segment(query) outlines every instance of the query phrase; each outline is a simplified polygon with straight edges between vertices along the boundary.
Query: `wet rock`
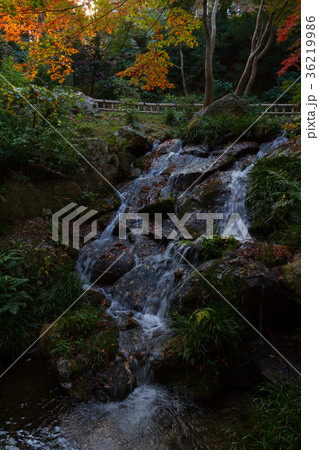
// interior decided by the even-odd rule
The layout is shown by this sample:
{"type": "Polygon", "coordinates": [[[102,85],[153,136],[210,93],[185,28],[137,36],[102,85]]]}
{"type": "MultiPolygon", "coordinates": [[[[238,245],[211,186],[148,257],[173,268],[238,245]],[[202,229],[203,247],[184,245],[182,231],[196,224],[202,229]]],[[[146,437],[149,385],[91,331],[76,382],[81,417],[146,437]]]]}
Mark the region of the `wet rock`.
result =
{"type": "Polygon", "coordinates": [[[190,197],[185,196],[180,199],[178,211],[182,214],[194,211],[199,212],[205,209],[208,211],[212,211],[216,206],[216,201],[218,197],[222,195],[222,187],[221,180],[219,174],[215,175],[217,176],[212,176],[193,188],[192,195],[188,196],[190,197]]]}
{"type": "MultiPolygon", "coordinates": [[[[193,214],[187,223],[187,228],[193,237],[198,237],[198,236],[206,233],[206,222],[196,218],[196,213],[201,213],[205,212],[212,213],[219,213],[223,211],[223,207],[230,194],[229,183],[230,175],[226,172],[216,172],[194,187],[191,192],[187,192],[183,197],[179,198],[178,203],[178,216],[181,217],[187,213],[193,214]]],[[[220,221],[215,220],[215,231],[220,224],[220,221]]]]}
{"type": "Polygon", "coordinates": [[[105,297],[103,293],[99,291],[91,289],[86,291],[86,292],[81,299],[82,304],[84,302],[92,306],[98,307],[102,305],[105,306],[110,306],[110,303],[107,302],[105,297]]]}
{"type": "Polygon", "coordinates": [[[154,178],[139,178],[133,181],[134,187],[126,197],[127,202],[133,207],[135,212],[141,208],[146,206],[157,202],[161,198],[166,198],[170,197],[170,192],[166,195],[162,195],[162,191],[165,187],[169,178],[169,175],[159,175],[154,178]]]}
{"type": "Polygon", "coordinates": [[[178,268],[174,270],[174,275],[177,280],[181,279],[186,273],[185,269],[181,268],[178,268]]]}
{"type": "Polygon", "coordinates": [[[156,151],[157,154],[161,154],[178,153],[182,150],[182,141],[179,139],[171,139],[164,142],[157,146],[156,151]]]}
{"type": "Polygon", "coordinates": [[[129,173],[129,177],[133,179],[136,178],[138,178],[141,174],[141,169],[137,167],[136,168],[132,168],[130,172],[129,173]]]}
{"type": "Polygon", "coordinates": [[[113,244],[111,248],[107,250],[105,254],[100,256],[94,265],[92,270],[90,282],[96,281],[100,277],[97,283],[99,285],[105,285],[112,284],[133,268],[134,264],[134,257],[127,245],[122,242],[118,242],[113,244]]]}
{"type": "Polygon", "coordinates": [[[153,217],[155,213],[167,214],[168,213],[173,213],[175,212],[175,208],[174,199],[172,198],[163,198],[165,199],[160,199],[157,201],[153,203],[147,205],[140,209],[138,212],[143,213],[147,213],[151,215],[151,217],[153,217]]]}
{"type": "Polygon", "coordinates": [[[108,225],[112,219],[112,214],[110,211],[109,213],[103,214],[98,217],[97,222],[98,227],[98,231],[103,232],[108,225]]]}
{"type": "Polygon", "coordinates": [[[238,143],[231,147],[226,151],[214,153],[213,151],[213,157],[216,153],[216,158],[212,159],[196,157],[191,160],[180,165],[176,164],[171,173],[168,185],[168,188],[172,190],[182,191],[194,184],[201,184],[204,180],[217,172],[224,172],[232,168],[236,161],[242,161],[247,163],[249,158],[259,150],[259,144],[255,142],[248,142],[244,142],[238,143]]]}
{"type": "Polygon", "coordinates": [[[204,158],[208,157],[210,153],[209,154],[208,147],[206,146],[198,146],[186,145],[183,149],[183,153],[199,157],[203,157],[204,158]]]}
{"type": "Polygon", "coordinates": [[[58,379],[60,385],[67,394],[71,396],[72,394],[73,383],[72,383],[68,365],[70,360],[66,360],[61,358],[56,361],[55,369],[56,367],[56,372],[58,379]]]}
{"type": "Polygon", "coordinates": [[[131,317],[123,324],[122,329],[123,330],[130,330],[135,328],[138,327],[138,323],[131,317]]]}
{"type": "Polygon", "coordinates": [[[150,142],[145,134],[141,131],[134,128],[130,126],[125,126],[114,133],[115,136],[121,140],[124,144],[127,150],[131,153],[136,157],[142,156],[146,153],[151,150],[152,146],[151,142],[150,142]]]}
{"type": "Polygon", "coordinates": [[[152,221],[150,224],[150,236],[136,236],[134,243],[134,247],[133,251],[135,256],[140,259],[159,253],[164,253],[166,248],[167,244],[164,239],[156,240],[152,237],[153,231],[152,221]]]}
{"type": "Polygon", "coordinates": [[[189,167],[176,172],[172,174],[169,181],[170,181],[170,186],[173,190],[182,191],[186,189],[192,185],[203,173],[203,168],[199,167],[195,167],[193,168],[189,167]]]}
{"type": "Polygon", "coordinates": [[[204,116],[208,116],[227,115],[225,114],[234,115],[242,115],[248,112],[249,105],[248,101],[244,99],[233,93],[230,93],[213,102],[211,105],[195,114],[195,118],[200,118],[204,116]]]}
{"type": "Polygon", "coordinates": [[[135,311],[151,311],[155,316],[166,297],[172,294],[171,287],[174,275],[167,270],[170,268],[171,261],[162,255],[158,255],[154,258],[150,257],[146,258],[138,265],[133,268],[130,272],[125,274],[121,279],[116,282],[112,288],[112,293],[122,305],[126,306],[135,311]],[[162,280],[160,285],[154,280],[162,280]]]}

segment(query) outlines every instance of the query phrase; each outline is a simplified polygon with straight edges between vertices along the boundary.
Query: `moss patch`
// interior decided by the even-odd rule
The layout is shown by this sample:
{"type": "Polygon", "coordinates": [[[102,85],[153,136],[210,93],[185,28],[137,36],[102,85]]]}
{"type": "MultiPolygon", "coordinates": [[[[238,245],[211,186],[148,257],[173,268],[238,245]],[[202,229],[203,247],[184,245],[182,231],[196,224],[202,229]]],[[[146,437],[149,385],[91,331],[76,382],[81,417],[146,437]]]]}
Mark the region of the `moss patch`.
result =
{"type": "Polygon", "coordinates": [[[167,214],[168,213],[174,213],[175,209],[174,199],[170,197],[171,198],[164,199],[160,199],[157,201],[151,204],[147,205],[139,210],[140,213],[149,213],[152,219],[153,217],[154,219],[154,214],[157,213],[167,214]]]}
{"type": "Polygon", "coordinates": [[[99,367],[110,362],[115,357],[118,347],[118,330],[112,319],[104,314],[100,308],[95,307],[84,304],[80,308],[69,312],[53,326],[51,336],[51,356],[55,359],[61,358],[70,360],[68,372],[72,373],[76,369],[77,373],[93,367],[99,367]]]}

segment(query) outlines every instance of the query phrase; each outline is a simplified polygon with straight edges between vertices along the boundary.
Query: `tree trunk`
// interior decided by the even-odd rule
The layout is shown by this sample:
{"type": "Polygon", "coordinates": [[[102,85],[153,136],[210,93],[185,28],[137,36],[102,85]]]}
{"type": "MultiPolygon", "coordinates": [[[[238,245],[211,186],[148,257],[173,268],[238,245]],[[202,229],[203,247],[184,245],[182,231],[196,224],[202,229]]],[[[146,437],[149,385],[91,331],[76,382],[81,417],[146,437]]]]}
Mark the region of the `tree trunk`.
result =
{"type": "Polygon", "coordinates": [[[266,25],[263,29],[262,24],[262,13],[264,8],[265,0],[261,0],[260,3],[257,15],[254,33],[252,38],[250,55],[247,60],[245,68],[236,88],[235,94],[240,95],[250,74],[250,77],[245,91],[245,95],[249,94],[254,83],[258,62],[268,50],[270,46],[275,33],[274,25],[282,16],[284,12],[289,5],[289,1],[287,0],[279,5],[277,10],[270,14],[266,25]],[[269,31],[270,33],[267,43],[265,43],[269,31]]]}
{"type": "Polygon", "coordinates": [[[210,39],[206,39],[206,46],[205,67],[205,91],[204,102],[203,107],[205,108],[210,105],[213,101],[213,73],[212,52],[212,47],[210,39]]]}
{"type": "Polygon", "coordinates": [[[253,56],[251,55],[250,55],[247,60],[245,68],[239,81],[235,91],[235,94],[240,95],[241,92],[249,75],[253,60],[253,56]]]}
{"type": "Polygon", "coordinates": [[[213,101],[213,57],[215,49],[216,33],[216,18],[219,4],[219,0],[215,0],[211,16],[211,26],[209,26],[207,15],[207,0],[204,0],[203,5],[203,19],[205,32],[206,44],[205,67],[205,92],[203,108],[208,107],[213,101]]]}
{"type": "Polygon", "coordinates": [[[255,28],[251,43],[251,47],[250,54],[247,60],[245,68],[241,77],[238,83],[235,93],[238,95],[240,95],[243,89],[249,75],[255,57],[258,51],[259,47],[261,43],[260,41],[264,36],[267,26],[266,27],[260,39],[259,38],[260,29],[261,25],[263,8],[264,8],[264,0],[261,0],[260,3],[257,15],[255,28]]]}
{"type": "Polygon", "coordinates": [[[184,67],[184,57],[182,49],[182,45],[180,43],[180,55],[181,67],[180,65],[181,72],[182,82],[184,94],[186,97],[188,94],[188,93],[185,76],[184,67]]]}
{"type": "Polygon", "coordinates": [[[268,40],[265,46],[259,54],[255,56],[255,57],[252,64],[251,73],[249,80],[244,93],[244,96],[248,96],[250,93],[254,84],[257,70],[258,63],[259,61],[269,49],[273,40],[275,33],[275,31],[273,27],[272,30],[268,40]]]}

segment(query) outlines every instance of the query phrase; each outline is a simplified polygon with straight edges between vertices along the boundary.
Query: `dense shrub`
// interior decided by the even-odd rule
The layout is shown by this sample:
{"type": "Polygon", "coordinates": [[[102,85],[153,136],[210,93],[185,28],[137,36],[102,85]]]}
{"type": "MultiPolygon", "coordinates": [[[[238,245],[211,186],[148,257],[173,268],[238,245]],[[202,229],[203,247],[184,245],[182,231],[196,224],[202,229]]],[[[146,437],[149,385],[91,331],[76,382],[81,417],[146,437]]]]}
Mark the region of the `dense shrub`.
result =
{"type": "Polygon", "coordinates": [[[27,250],[11,249],[1,252],[0,259],[0,353],[15,356],[35,339],[43,323],[56,319],[82,292],[80,280],[75,277],[73,264],[64,252],[58,254],[42,249],[27,250]]]}
{"type": "Polygon", "coordinates": [[[189,317],[181,315],[177,315],[173,317],[173,329],[174,335],[169,344],[169,347],[173,354],[182,359],[193,366],[197,366],[209,364],[214,364],[216,360],[225,355],[228,350],[236,348],[240,339],[240,333],[241,325],[236,314],[223,300],[213,302],[213,306],[197,310],[189,317]]]}
{"type": "Polygon", "coordinates": [[[2,139],[0,153],[0,161],[3,169],[22,170],[29,163],[39,163],[53,169],[69,174],[77,166],[78,156],[76,152],[66,140],[71,141],[76,147],[75,134],[68,116],[74,101],[73,95],[59,87],[49,90],[43,87],[28,84],[14,89],[3,81],[0,84],[0,124],[2,132],[2,139]],[[51,123],[55,129],[50,126],[47,121],[51,123]]]}

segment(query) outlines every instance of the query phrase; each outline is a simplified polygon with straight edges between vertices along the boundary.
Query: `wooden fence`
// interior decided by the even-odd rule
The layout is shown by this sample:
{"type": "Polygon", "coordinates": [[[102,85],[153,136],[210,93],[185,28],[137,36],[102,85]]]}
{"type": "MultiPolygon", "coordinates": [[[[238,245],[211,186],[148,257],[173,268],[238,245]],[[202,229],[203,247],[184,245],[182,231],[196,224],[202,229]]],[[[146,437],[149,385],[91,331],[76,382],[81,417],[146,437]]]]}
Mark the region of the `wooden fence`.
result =
{"type": "MultiPolygon", "coordinates": [[[[251,109],[260,115],[263,114],[274,115],[275,117],[283,115],[291,115],[300,114],[300,108],[294,104],[263,104],[251,104],[251,109]]],[[[181,104],[175,103],[155,103],[137,102],[133,104],[137,107],[138,112],[142,113],[155,114],[164,113],[170,110],[177,111],[181,111],[183,107],[181,104]]],[[[126,105],[122,101],[116,100],[94,99],[100,111],[113,112],[120,110],[121,105],[126,105]]],[[[202,103],[196,103],[192,105],[194,112],[199,111],[202,107],[202,103]]]]}

